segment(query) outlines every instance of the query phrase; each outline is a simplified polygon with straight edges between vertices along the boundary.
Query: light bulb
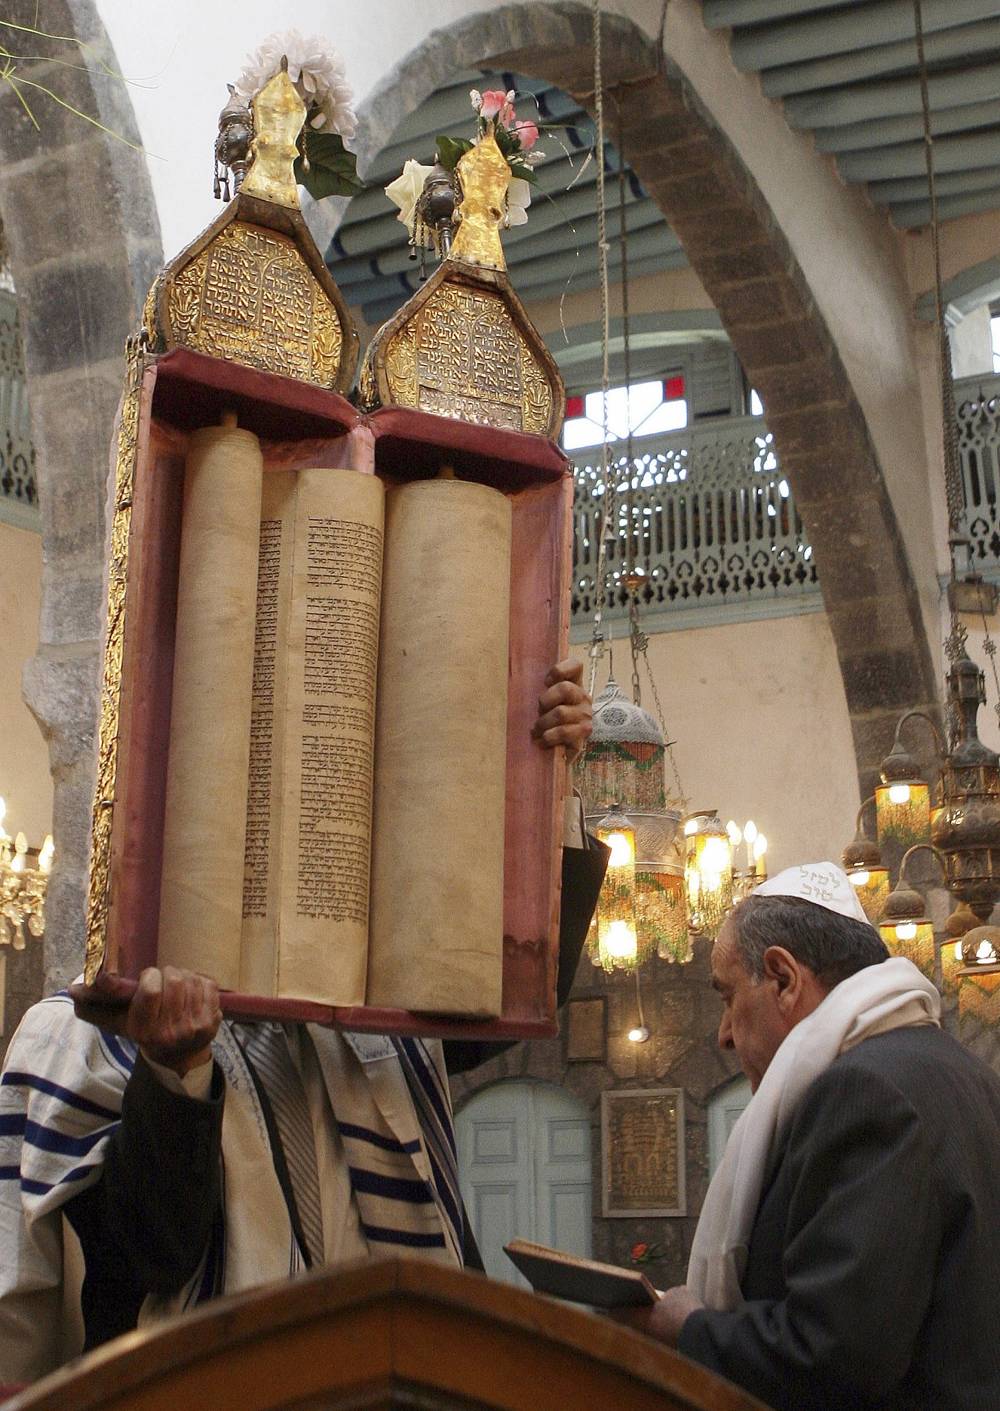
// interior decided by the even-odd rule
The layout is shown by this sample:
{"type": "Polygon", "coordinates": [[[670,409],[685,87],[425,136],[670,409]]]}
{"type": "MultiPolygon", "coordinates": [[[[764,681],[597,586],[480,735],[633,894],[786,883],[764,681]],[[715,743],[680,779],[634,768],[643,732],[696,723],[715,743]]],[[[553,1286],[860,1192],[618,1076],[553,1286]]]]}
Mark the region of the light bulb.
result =
{"type": "Polygon", "coordinates": [[[857,888],[861,888],[868,885],[870,878],[870,872],[866,870],[849,873],[849,881],[857,888]]]}
{"type": "Polygon", "coordinates": [[[905,922],[896,924],[895,931],[897,940],[903,942],[913,940],[917,934],[917,924],[914,922],[905,922]]]}
{"type": "Polygon", "coordinates": [[[47,874],[51,871],[54,855],[54,842],[51,834],[45,836],[45,838],[39,854],[38,863],[38,868],[43,874],[47,874]]]}
{"type": "Polygon", "coordinates": [[[735,848],[739,846],[743,839],[743,832],[733,819],[726,823],[726,829],[732,846],[735,848]]]}
{"type": "Polygon", "coordinates": [[[12,872],[19,873],[24,871],[26,863],[25,855],[23,852],[17,851],[10,862],[10,868],[12,872]]]}
{"type": "Polygon", "coordinates": [[[605,835],[604,841],[610,849],[609,866],[614,867],[627,866],[634,863],[635,857],[634,835],[629,832],[615,830],[605,835]]]}
{"type": "Polygon", "coordinates": [[[685,836],[691,836],[698,831],[698,818],[690,818],[685,822],[684,829],[685,836]]]}
{"type": "Polygon", "coordinates": [[[22,830],[16,835],[15,842],[15,849],[18,854],[26,854],[28,850],[28,841],[26,836],[22,830]]]}
{"type": "Polygon", "coordinates": [[[766,854],[768,846],[768,841],[765,835],[759,833],[753,843],[753,856],[755,861],[758,861],[766,854]]]}
{"type": "Polygon", "coordinates": [[[650,1032],[646,1026],[640,1025],[629,1030],[627,1036],[628,1040],[635,1043],[641,1043],[647,1041],[650,1036],[650,1032]]]}
{"type": "Polygon", "coordinates": [[[910,802],[911,790],[909,785],[897,783],[890,786],[888,791],[890,802],[896,805],[902,805],[910,802]]]}
{"type": "Polygon", "coordinates": [[[728,869],[731,859],[730,851],[726,840],[714,836],[706,839],[698,861],[699,868],[704,884],[716,888],[720,885],[722,874],[728,869]]]}
{"type": "Polygon", "coordinates": [[[637,954],[637,938],[634,926],[623,920],[615,920],[608,925],[604,945],[608,955],[615,959],[626,960],[634,959],[637,954]]]}
{"type": "Polygon", "coordinates": [[[758,830],[756,825],[752,820],[748,820],[744,827],[743,832],[744,838],[747,844],[752,846],[758,835],[758,830]]]}
{"type": "Polygon", "coordinates": [[[989,940],[984,940],[978,945],[976,958],[979,963],[991,963],[995,958],[995,952],[992,944],[989,940]]]}

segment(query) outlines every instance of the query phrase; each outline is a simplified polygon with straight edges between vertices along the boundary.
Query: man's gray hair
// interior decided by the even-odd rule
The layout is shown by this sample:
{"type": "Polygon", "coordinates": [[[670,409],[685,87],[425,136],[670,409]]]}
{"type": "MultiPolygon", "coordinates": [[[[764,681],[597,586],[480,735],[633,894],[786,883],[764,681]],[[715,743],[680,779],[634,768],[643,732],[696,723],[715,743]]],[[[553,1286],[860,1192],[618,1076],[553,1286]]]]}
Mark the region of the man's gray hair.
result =
{"type": "Polygon", "coordinates": [[[825,988],[831,988],[860,970],[888,959],[889,953],[874,926],[800,898],[752,894],[737,905],[731,914],[738,954],[744,967],[754,981],[760,981],[764,974],[763,956],[770,946],[781,946],[812,971],[825,988]]]}

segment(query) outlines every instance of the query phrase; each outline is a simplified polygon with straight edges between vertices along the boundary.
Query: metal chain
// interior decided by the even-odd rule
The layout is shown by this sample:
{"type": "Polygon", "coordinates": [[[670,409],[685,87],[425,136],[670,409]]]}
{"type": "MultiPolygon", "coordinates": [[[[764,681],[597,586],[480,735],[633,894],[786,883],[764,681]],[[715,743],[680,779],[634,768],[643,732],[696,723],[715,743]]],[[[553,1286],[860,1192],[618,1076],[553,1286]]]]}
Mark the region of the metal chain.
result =
{"type": "Polygon", "coordinates": [[[609,308],[608,249],[605,192],[604,113],[602,33],[600,0],[593,0],[594,87],[597,159],[597,211],[602,333],[602,436],[601,467],[604,489],[597,563],[596,606],[590,652],[589,692],[593,697],[598,659],[602,652],[601,626],[606,598],[606,559],[609,538],[613,538],[616,526],[615,496],[610,473],[608,415],[610,321],[609,308]]]}
{"type": "Polygon", "coordinates": [[[631,387],[630,320],[627,223],[626,214],[626,168],[621,101],[615,96],[617,123],[619,223],[619,244],[621,255],[621,291],[626,428],[625,484],[626,520],[625,581],[629,594],[630,649],[632,665],[633,700],[641,707],[641,690],[637,657],[644,651],[643,638],[639,625],[638,578],[636,563],[636,543],[638,535],[635,507],[635,464],[631,410],[631,387]]]}
{"type": "Polygon", "coordinates": [[[663,709],[652,670],[644,647],[642,655],[658,719],[664,738],[666,752],[670,763],[676,789],[675,801],[682,811],[686,811],[688,802],[686,794],[682,784],[673,750],[674,741],[669,738],[663,709]]]}
{"type": "Polygon", "coordinates": [[[981,619],[983,626],[983,649],[990,662],[991,670],[996,690],[996,698],[994,702],[994,710],[1000,724],[1000,676],[998,676],[997,658],[997,644],[990,633],[981,589],[979,595],[981,619]]]}

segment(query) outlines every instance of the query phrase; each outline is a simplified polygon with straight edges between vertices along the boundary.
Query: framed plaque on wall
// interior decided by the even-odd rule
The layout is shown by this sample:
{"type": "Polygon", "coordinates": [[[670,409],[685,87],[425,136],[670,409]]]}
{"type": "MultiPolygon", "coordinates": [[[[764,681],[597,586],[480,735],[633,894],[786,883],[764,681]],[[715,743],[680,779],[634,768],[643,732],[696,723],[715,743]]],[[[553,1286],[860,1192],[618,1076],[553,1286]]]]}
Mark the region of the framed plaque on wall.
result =
{"type": "Polygon", "coordinates": [[[602,1212],[605,1217],[638,1218],[648,1216],[684,1216],[686,1212],[684,1125],[684,1094],[681,1088],[607,1090],[602,1095],[602,1212]]]}
{"type": "Polygon", "coordinates": [[[567,1022],[566,1057],[569,1062],[597,1061],[603,1063],[606,1058],[606,996],[569,1000],[566,1009],[567,1022]]]}

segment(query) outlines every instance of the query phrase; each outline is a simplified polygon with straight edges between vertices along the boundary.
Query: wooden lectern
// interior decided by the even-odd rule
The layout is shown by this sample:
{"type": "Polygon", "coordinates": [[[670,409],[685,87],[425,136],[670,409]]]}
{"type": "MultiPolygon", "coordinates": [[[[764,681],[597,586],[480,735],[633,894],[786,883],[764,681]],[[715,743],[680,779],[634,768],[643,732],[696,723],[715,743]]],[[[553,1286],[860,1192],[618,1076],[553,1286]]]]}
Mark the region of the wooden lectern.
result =
{"type": "Polygon", "coordinates": [[[352,1265],[218,1301],[156,1330],[127,1334],[18,1395],[3,1411],[173,1411],[201,1406],[208,1411],[267,1411],[295,1407],[302,1411],[416,1411],[613,1411],[764,1411],[762,1403],[669,1349],[612,1322],[484,1277],[422,1261],[398,1258],[352,1265]]]}

